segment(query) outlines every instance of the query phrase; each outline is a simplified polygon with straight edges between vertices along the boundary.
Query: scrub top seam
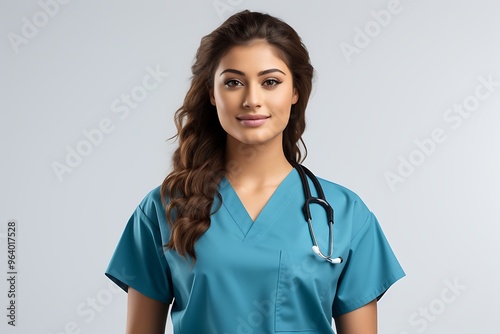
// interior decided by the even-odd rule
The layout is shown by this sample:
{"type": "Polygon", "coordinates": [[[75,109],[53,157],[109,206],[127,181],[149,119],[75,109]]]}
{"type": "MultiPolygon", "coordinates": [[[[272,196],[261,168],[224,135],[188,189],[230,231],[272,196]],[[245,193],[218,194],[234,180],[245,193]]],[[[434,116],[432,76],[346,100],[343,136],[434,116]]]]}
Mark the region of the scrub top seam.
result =
{"type": "Polygon", "coordinates": [[[293,198],[298,188],[297,183],[293,183],[290,185],[295,186],[291,191],[284,192],[284,195],[280,195],[279,193],[283,192],[283,188],[286,184],[294,175],[298,173],[294,167],[281,182],[264,205],[262,209],[255,220],[252,220],[246,208],[232,185],[226,180],[227,184],[225,186],[230,188],[227,190],[231,192],[240,207],[241,211],[245,213],[247,218],[251,221],[251,226],[246,232],[242,230],[238,221],[233,213],[226,204],[228,204],[224,200],[224,196],[222,196],[222,205],[228,213],[243,235],[242,243],[245,243],[248,238],[253,239],[249,244],[255,244],[276,221],[279,217],[279,214],[283,211],[285,207],[293,198]],[[272,202],[276,202],[280,203],[279,209],[273,212],[272,216],[266,224],[265,222],[266,216],[269,216],[269,206],[272,202]],[[258,238],[256,238],[248,235],[254,234],[256,228],[253,224],[259,224],[259,226],[265,223],[266,227],[261,229],[257,234],[258,238]],[[279,202],[277,198],[278,196],[286,196],[286,202],[279,202]]]}
{"type": "Polygon", "coordinates": [[[351,243],[353,243],[356,238],[360,235],[361,235],[361,232],[367,227],[369,219],[373,214],[370,210],[363,224],[360,228],[356,233],[351,239],[351,243]]]}
{"type": "Polygon", "coordinates": [[[146,218],[149,222],[159,230],[159,225],[154,223],[152,219],[146,214],[144,210],[141,206],[142,205],[138,205],[138,208],[141,212],[146,218]]]}
{"type": "MultiPolygon", "coordinates": [[[[156,254],[160,262],[164,262],[168,273],[167,279],[171,282],[172,280],[171,273],[171,269],[167,259],[165,255],[167,251],[164,244],[163,243],[163,238],[160,227],[159,226],[159,221],[157,225],[145,212],[139,203],[138,208],[145,218],[149,221],[153,228],[157,230],[160,241],[161,248],[157,250],[156,254]]],[[[173,285],[172,287],[170,287],[172,291],[171,292],[172,297],[174,297],[173,289],[173,285]]]]}
{"type": "MultiPolygon", "coordinates": [[[[257,243],[280,217],[282,212],[283,212],[289,203],[294,199],[295,195],[298,190],[299,186],[295,186],[295,188],[290,191],[286,193],[287,195],[286,201],[282,203],[277,211],[274,211],[273,218],[266,224],[266,228],[261,230],[259,234],[258,233],[258,238],[254,238],[254,240],[252,240],[251,244],[253,244],[257,243]]],[[[253,223],[258,223],[260,217],[258,217],[258,219],[253,223]]],[[[272,200],[270,199],[266,204],[266,206],[272,200]]]]}
{"type": "Polygon", "coordinates": [[[380,284],[377,288],[373,290],[368,294],[355,300],[349,302],[340,307],[336,308],[335,311],[332,308],[332,317],[337,317],[344,314],[355,310],[376,299],[378,303],[378,301],[383,294],[396,282],[400,279],[406,276],[403,270],[393,274],[382,282],[380,284]]]}
{"type": "Polygon", "coordinates": [[[233,221],[235,225],[236,225],[239,230],[243,235],[242,242],[245,238],[247,233],[246,233],[243,231],[235,218],[235,217],[226,205],[226,204],[224,200],[222,200],[222,205],[233,221]]]}
{"type": "MultiPolygon", "coordinates": [[[[158,293],[153,289],[148,286],[144,286],[140,281],[136,281],[134,275],[131,279],[118,271],[116,267],[108,265],[108,267],[105,272],[105,275],[121,288],[124,291],[128,293],[128,288],[131,287],[148,297],[164,303],[170,304],[174,297],[172,291],[168,291],[172,298],[170,300],[163,295],[158,293]]],[[[134,222],[141,224],[146,228],[150,229],[152,235],[156,235],[160,240],[161,248],[155,247],[155,251],[157,260],[165,265],[165,269],[168,271],[167,279],[171,282],[170,271],[170,267],[167,260],[161,252],[163,249],[161,232],[159,227],[145,212],[141,205],[139,204],[131,217],[134,217],[134,222]],[[133,216],[138,215],[137,219],[133,216]]],[[[135,229],[136,225],[134,224],[131,228],[135,229]]]]}

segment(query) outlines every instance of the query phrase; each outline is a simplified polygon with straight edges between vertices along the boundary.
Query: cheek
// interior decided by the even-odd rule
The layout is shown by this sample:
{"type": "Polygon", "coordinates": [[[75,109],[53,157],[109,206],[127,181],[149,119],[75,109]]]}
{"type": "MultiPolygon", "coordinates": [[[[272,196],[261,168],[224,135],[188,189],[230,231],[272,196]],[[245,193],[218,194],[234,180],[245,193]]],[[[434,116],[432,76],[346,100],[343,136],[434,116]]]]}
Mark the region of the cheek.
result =
{"type": "Polygon", "coordinates": [[[284,94],[278,98],[270,99],[269,102],[269,106],[272,112],[277,116],[279,116],[287,121],[290,116],[292,104],[291,103],[291,99],[293,97],[289,94],[284,94]]]}
{"type": "Polygon", "coordinates": [[[218,112],[225,113],[230,112],[234,109],[238,107],[238,100],[236,94],[224,94],[219,92],[216,96],[215,101],[218,112]]]}
{"type": "Polygon", "coordinates": [[[233,118],[233,112],[230,112],[235,108],[232,108],[230,104],[229,105],[227,101],[217,101],[217,103],[216,108],[218,117],[220,122],[226,122],[232,118],[233,118]]]}
{"type": "Polygon", "coordinates": [[[227,127],[231,125],[235,117],[236,111],[234,110],[236,110],[234,106],[230,101],[222,99],[220,99],[216,101],[216,110],[219,121],[219,122],[224,129],[227,130],[227,127]]]}

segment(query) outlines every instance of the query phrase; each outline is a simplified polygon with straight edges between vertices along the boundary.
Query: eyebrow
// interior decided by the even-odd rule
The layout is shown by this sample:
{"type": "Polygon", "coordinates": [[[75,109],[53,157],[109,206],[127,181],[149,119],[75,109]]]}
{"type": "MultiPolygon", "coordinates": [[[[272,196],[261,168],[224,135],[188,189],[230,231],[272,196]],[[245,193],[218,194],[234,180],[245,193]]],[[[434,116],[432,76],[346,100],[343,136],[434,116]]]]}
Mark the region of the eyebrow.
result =
{"type": "MultiPolygon", "coordinates": [[[[273,69],[270,69],[258,72],[258,76],[260,76],[275,72],[279,72],[283,74],[283,75],[287,75],[284,72],[276,68],[271,68],[273,69]]],[[[227,72],[234,73],[243,76],[245,76],[245,73],[241,71],[234,69],[227,69],[223,71],[219,74],[221,75],[227,72]]]]}

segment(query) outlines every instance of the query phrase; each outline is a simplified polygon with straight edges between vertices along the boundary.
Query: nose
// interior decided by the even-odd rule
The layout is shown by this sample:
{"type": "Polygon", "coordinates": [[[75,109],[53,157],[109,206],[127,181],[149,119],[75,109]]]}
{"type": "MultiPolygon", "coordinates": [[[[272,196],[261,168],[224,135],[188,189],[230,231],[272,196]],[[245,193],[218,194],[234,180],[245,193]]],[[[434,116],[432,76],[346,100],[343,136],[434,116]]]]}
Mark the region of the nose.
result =
{"type": "Polygon", "coordinates": [[[247,109],[253,109],[260,108],[262,104],[262,100],[261,102],[262,97],[259,85],[255,84],[256,85],[248,85],[247,88],[245,98],[243,103],[243,107],[247,109]]]}

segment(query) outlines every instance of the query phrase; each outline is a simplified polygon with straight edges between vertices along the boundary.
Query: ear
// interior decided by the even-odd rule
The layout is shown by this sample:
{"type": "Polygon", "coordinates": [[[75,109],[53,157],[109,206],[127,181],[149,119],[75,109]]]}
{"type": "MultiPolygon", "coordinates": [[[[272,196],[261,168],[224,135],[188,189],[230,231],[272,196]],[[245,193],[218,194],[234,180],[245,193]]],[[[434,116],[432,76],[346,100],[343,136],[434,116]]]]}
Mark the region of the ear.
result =
{"type": "Polygon", "coordinates": [[[214,92],[213,88],[210,88],[209,91],[209,93],[211,104],[215,106],[216,105],[215,103],[214,92]]]}
{"type": "Polygon", "coordinates": [[[297,102],[299,98],[299,94],[296,88],[294,86],[293,90],[292,101],[292,105],[296,103],[297,103],[297,102]]]}

